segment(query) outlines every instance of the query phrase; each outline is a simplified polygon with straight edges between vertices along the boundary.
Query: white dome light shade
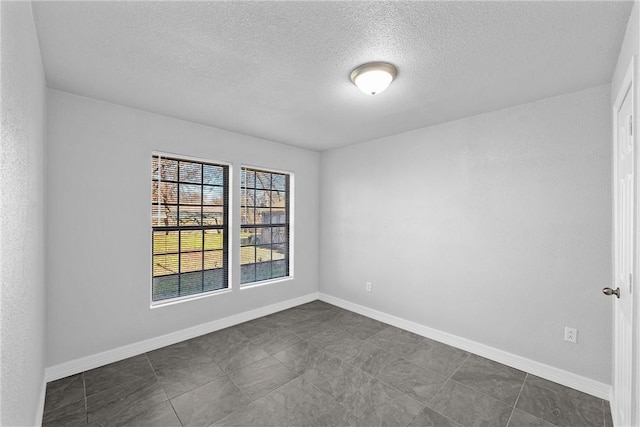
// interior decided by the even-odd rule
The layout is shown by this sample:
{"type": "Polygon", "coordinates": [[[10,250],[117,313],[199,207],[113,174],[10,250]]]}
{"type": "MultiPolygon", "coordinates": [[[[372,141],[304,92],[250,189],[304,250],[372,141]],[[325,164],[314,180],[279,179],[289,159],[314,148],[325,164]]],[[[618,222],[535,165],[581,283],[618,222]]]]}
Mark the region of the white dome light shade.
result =
{"type": "Polygon", "coordinates": [[[354,69],[351,74],[351,80],[363,93],[371,95],[377,94],[385,90],[395,78],[397,74],[396,68],[392,64],[381,62],[374,62],[370,63],[364,64],[354,69]]]}

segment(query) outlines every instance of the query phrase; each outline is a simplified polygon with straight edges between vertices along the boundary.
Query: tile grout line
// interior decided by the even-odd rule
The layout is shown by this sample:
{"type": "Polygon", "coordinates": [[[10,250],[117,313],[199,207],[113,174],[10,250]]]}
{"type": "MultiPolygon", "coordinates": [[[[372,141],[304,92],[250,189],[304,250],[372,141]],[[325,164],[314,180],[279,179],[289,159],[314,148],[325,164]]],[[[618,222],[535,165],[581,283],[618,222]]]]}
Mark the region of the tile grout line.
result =
{"type": "MultiPolygon", "coordinates": [[[[171,400],[166,392],[162,386],[156,372],[156,370],[149,358],[147,352],[144,353],[146,359],[151,367],[153,373],[156,380],[164,392],[167,399],[168,400],[164,401],[169,403],[173,412],[181,426],[185,426],[176,411],[171,400]]],[[[164,403],[163,401],[161,404],[164,403]]]]}
{"type": "MultiPolygon", "coordinates": [[[[180,422],[181,426],[185,426],[178,414],[174,406],[173,405],[172,400],[173,398],[170,398],[160,383],[156,370],[149,358],[147,352],[144,353],[146,359],[151,367],[153,373],[156,380],[162,389],[165,394],[167,398],[167,400],[161,403],[168,402],[170,405],[172,410],[179,422],[180,422]]],[[[179,394],[181,395],[174,396],[174,398],[179,396],[193,390],[189,390],[189,391],[179,394]]],[[[225,375],[226,377],[226,372],[225,375]]]]}
{"type": "MultiPolygon", "coordinates": [[[[254,402],[244,391],[241,387],[240,388],[229,374],[225,372],[225,375],[230,382],[242,393],[242,395],[248,399],[249,403],[248,403],[228,414],[216,420],[209,420],[207,425],[212,425],[232,414],[240,410],[244,409],[249,405],[254,402]]],[[[210,382],[215,381],[215,379],[207,383],[208,385],[210,382]]]]}
{"type": "Polygon", "coordinates": [[[468,353],[466,357],[454,371],[448,378],[448,380],[453,378],[453,377],[469,359],[471,357],[471,353],[467,352],[468,353]]]}
{"type": "Polygon", "coordinates": [[[84,397],[85,411],[85,420],[88,426],[89,423],[88,418],[88,399],[86,389],[86,384],[85,377],[84,375],[85,371],[82,372],[83,390],[84,397]]]}
{"type": "Polygon", "coordinates": [[[151,368],[155,378],[159,381],[159,379],[157,375],[156,370],[149,358],[147,352],[146,352],[144,353],[143,353],[147,361],[151,368]]]}
{"type": "Polygon", "coordinates": [[[170,399],[168,395],[162,386],[156,372],[156,370],[149,358],[147,352],[145,352],[144,355],[147,362],[151,368],[152,371],[155,379],[165,395],[167,399],[166,401],[170,401],[170,399]]]}
{"type": "MultiPolygon", "coordinates": [[[[328,393],[325,392],[318,387],[311,381],[309,381],[310,385],[322,393],[325,394],[330,397],[334,403],[335,401],[335,404],[331,406],[331,408],[323,413],[319,416],[315,417],[314,421],[327,414],[331,412],[336,406],[340,405],[340,401],[339,403],[338,400],[328,393]]],[[[347,412],[348,412],[355,416],[356,415],[351,413],[351,412],[347,410],[347,412]]]]}
{"type": "Polygon", "coordinates": [[[517,397],[514,403],[513,407],[506,425],[508,427],[514,413],[521,394],[529,374],[525,372],[525,376],[519,392],[517,397]]]}
{"type": "MultiPolygon", "coordinates": [[[[430,407],[431,403],[449,381],[453,381],[452,379],[453,377],[467,361],[471,356],[471,353],[468,353],[466,357],[454,371],[445,381],[433,395],[429,400],[428,404],[427,405],[430,409],[434,410],[434,409],[430,407]]],[[[440,414],[443,415],[445,414],[440,414]]]]}
{"type": "Polygon", "coordinates": [[[247,398],[249,398],[250,402],[249,404],[245,405],[242,407],[237,409],[231,413],[213,423],[212,424],[230,416],[235,413],[241,410],[250,404],[269,395],[295,380],[303,376],[305,372],[301,372],[300,375],[299,375],[287,382],[259,397],[254,400],[252,400],[235,384],[231,378],[229,378],[247,398]]]}
{"type": "Polygon", "coordinates": [[[176,417],[176,418],[180,424],[180,425],[184,427],[184,425],[182,421],[178,415],[174,407],[172,401],[171,403],[171,399],[168,400],[168,401],[174,414],[176,417]]]}
{"type": "MultiPolygon", "coordinates": [[[[250,403],[254,401],[243,389],[242,387],[241,387],[236,383],[231,375],[227,373],[225,373],[226,376],[229,381],[248,399],[250,403]]],[[[242,369],[244,368],[240,368],[238,370],[242,369]]],[[[246,406],[248,405],[243,405],[246,406]]]]}

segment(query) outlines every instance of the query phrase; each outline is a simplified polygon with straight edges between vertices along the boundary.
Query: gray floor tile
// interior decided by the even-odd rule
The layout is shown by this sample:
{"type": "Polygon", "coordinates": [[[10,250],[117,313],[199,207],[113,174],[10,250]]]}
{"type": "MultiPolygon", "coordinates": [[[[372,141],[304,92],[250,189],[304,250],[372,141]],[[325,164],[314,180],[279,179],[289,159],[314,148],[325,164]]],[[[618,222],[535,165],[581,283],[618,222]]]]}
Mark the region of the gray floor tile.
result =
{"type": "Polygon", "coordinates": [[[191,390],[215,379],[225,375],[215,362],[210,361],[206,363],[196,364],[177,365],[173,367],[156,371],[156,375],[160,384],[166,393],[169,399],[191,390]]]}
{"type": "Polygon", "coordinates": [[[415,399],[426,404],[444,384],[447,378],[440,374],[429,369],[417,366],[397,355],[375,346],[366,340],[357,357],[349,359],[349,362],[386,383],[411,396],[415,399]]]}
{"type": "Polygon", "coordinates": [[[555,427],[554,425],[546,421],[536,417],[521,410],[515,409],[512,414],[507,427],[555,427]]]}
{"type": "Polygon", "coordinates": [[[323,415],[330,411],[337,404],[333,398],[316,387],[309,381],[302,377],[299,377],[288,383],[264,397],[265,401],[274,407],[280,408],[282,417],[285,421],[285,425],[302,425],[323,415]]]}
{"type": "Polygon", "coordinates": [[[240,389],[252,400],[256,399],[294,379],[296,375],[273,357],[267,357],[235,371],[231,372],[229,376],[240,389]]]}
{"type": "Polygon", "coordinates": [[[406,426],[426,407],[405,394],[394,389],[373,378],[366,387],[362,388],[359,392],[353,394],[347,397],[342,404],[349,412],[353,414],[366,425],[371,426],[406,426]]]}
{"type": "Polygon", "coordinates": [[[205,363],[209,363],[213,361],[213,357],[207,353],[198,345],[197,341],[191,340],[187,340],[146,353],[149,360],[155,371],[181,366],[192,365],[197,365],[205,363]]]}
{"type": "Polygon", "coordinates": [[[306,339],[325,331],[327,328],[326,322],[315,320],[317,319],[309,318],[311,319],[306,319],[293,323],[286,328],[293,332],[297,335],[304,339],[306,339]]]}
{"type": "Polygon", "coordinates": [[[330,309],[319,312],[311,317],[313,320],[327,323],[341,316],[348,311],[331,305],[330,309]]]}
{"type": "Polygon", "coordinates": [[[360,339],[366,339],[388,327],[388,325],[373,319],[347,311],[345,311],[334,317],[331,321],[332,326],[348,334],[360,339]]]}
{"type": "Polygon", "coordinates": [[[519,409],[558,426],[572,426],[579,425],[584,427],[593,426],[604,426],[604,416],[602,400],[534,376],[528,375],[516,406],[519,409]]]}
{"type": "Polygon", "coordinates": [[[432,409],[427,407],[419,414],[414,419],[411,423],[409,427],[462,427],[462,425],[440,414],[432,409]]]}
{"type": "Polygon", "coordinates": [[[265,317],[261,317],[250,321],[245,322],[233,327],[243,334],[246,338],[251,339],[268,331],[271,331],[275,329],[280,329],[276,323],[265,317]]]}
{"type": "Polygon", "coordinates": [[[359,419],[354,415],[347,411],[343,406],[338,404],[327,413],[308,424],[309,427],[355,427],[366,426],[365,421],[359,419]]]}
{"type": "Polygon", "coordinates": [[[225,417],[241,407],[247,405],[250,401],[227,376],[212,381],[189,392],[183,394],[172,399],[171,402],[181,422],[185,426],[207,426],[225,417]]]}
{"type": "Polygon", "coordinates": [[[320,300],[316,300],[311,302],[297,306],[292,310],[299,310],[306,311],[312,313],[320,313],[337,309],[340,309],[328,303],[324,302],[320,300]]]}
{"type": "Polygon", "coordinates": [[[51,382],[47,384],[44,411],[45,413],[62,407],[78,401],[78,400],[82,400],[84,405],[85,394],[84,390],[83,373],[74,375],[51,382]]]}
{"type": "Polygon", "coordinates": [[[336,401],[327,394],[323,392],[316,387],[309,381],[303,377],[299,377],[294,380],[275,390],[262,398],[277,416],[277,418],[283,421],[282,425],[293,426],[304,425],[326,414],[336,405],[336,401]]]}
{"type": "Polygon", "coordinates": [[[423,343],[423,337],[401,329],[391,326],[389,326],[370,337],[367,340],[378,347],[386,349],[393,353],[403,356],[415,350],[419,345],[423,343]]]}
{"type": "Polygon", "coordinates": [[[394,387],[426,405],[446,382],[447,378],[435,372],[425,368],[421,368],[403,359],[399,358],[396,362],[385,366],[374,376],[383,382],[394,387]]]}
{"type": "Polygon", "coordinates": [[[146,355],[142,354],[91,370],[84,372],[84,379],[87,398],[88,397],[113,387],[147,378],[154,377],[154,372],[146,355]]]}
{"type": "Polygon", "coordinates": [[[304,374],[304,378],[310,381],[318,388],[331,396],[339,403],[343,402],[364,389],[370,385],[373,377],[356,367],[349,364],[342,359],[334,356],[329,356],[316,365],[309,369],[304,374]]]}
{"type": "Polygon", "coordinates": [[[236,349],[249,341],[249,339],[241,332],[237,329],[233,328],[227,328],[204,335],[193,339],[193,341],[209,355],[215,358],[219,356],[223,356],[227,353],[232,352],[236,349]]]}
{"type": "Polygon", "coordinates": [[[306,379],[299,377],[292,381],[246,406],[214,424],[216,426],[301,426],[312,425],[316,419],[328,413],[336,404],[335,400],[315,387],[306,379]]]}
{"type": "Polygon", "coordinates": [[[300,374],[316,366],[320,363],[328,358],[328,356],[323,350],[307,341],[301,341],[273,355],[278,360],[294,373],[300,374]]]}
{"type": "Polygon", "coordinates": [[[170,402],[167,401],[152,407],[147,410],[140,413],[128,422],[121,427],[150,427],[154,426],[159,427],[182,427],[182,426],[170,402]]]}
{"type": "Polygon", "coordinates": [[[252,402],[248,405],[242,407],[231,414],[215,422],[210,426],[221,427],[248,427],[252,426],[269,427],[281,427],[285,426],[285,420],[280,411],[275,411],[270,402],[267,402],[262,398],[252,402]]]}
{"type": "Polygon", "coordinates": [[[431,401],[429,407],[461,424],[468,426],[492,426],[497,427],[506,426],[510,415],[512,411],[512,407],[508,406],[486,394],[469,388],[450,379],[431,401]]]}
{"type": "Polygon", "coordinates": [[[452,379],[469,387],[483,392],[511,406],[515,405],[516,400],[519,394],[525,379],[526,373],[522,371],[489,360],[475,355],[471,355],[454,375],[452,379]]]}
{"type": "Polygon", "coordinates": [[[87,416],[84,397],[83,399],[65,405],[57,409],[48,411],[44,414],[42,426],[46,427],[78,427],[87,426],[87,416]]]}
{"type": "Polygon", "coordinates": [[[604,417],[604,427],[613,427],[612,415],[611,410],[610,402],[608,401],[603,401],[604,417]]]}
{"type": "Polygon", "coordinates": [[[528,374],[526,380],[527,383],[550,390],[567,395],[574,398],[585,401],[590,403],[597,404],[603,400],[601,399],[571,388],[565,386],[530,374],[528,374]]]}
{"type": "Polygon", "coordinates": [[[337,329],[327,329],[320,333],[315,335],[307,340],[329,353],[346,360],[351,359],[359,354],[359,349],[363,346],[363,341],[353,336],[351,336],[337,329]]]}
{"type": "Polygon", "coordinates": [[[309,320],[309,318],[313,317],[314,313],[310,311],[306,310],[299,310],[289,309],[266,316],[269,321],[274,322],[277,326],[284,327],[290,327],[300,322],[309,320]]]}
{"type": "Polygon", "coordinates": [[[301,341],[302,338],[289,330],[281,328],[272,329],[266,330],[251,338],[251,342],[265,351],[270,354],[274,354],[288,347],[301,341]]]}
{"type": "Polygon", "coordinates": [[[167,400],[167,396],[154,376],[130,382],[114,387],[88,397],[87,400],[87,412],[89,425],[112,426],[124,424],[135,418],[139,414],[167,400]]]}
{"type": "Polygon", "coordinates": [[[405,354],[404,358],[421,367],[424,367],[440,373],[448,377],[452,375],[462,364],[469,356],[467,352],[439,342],[425,338],[423,338],[421,343],[414,349],[405,354]]]}
{"type": "Polygon", "coordinates": [[[250,341],[245,341],[236,345],[231,345],[223,350],[217,351],[214,359],[218,366],[227,373],[229,373],[237,369],[241,368],[264,358],[269,357],[269,354],[260,347],[250,341]]]}
{"type": "Polygon", "coordinates": [[[368,341],[364,341],[355,356],[348,360],[348,362],[368,373],[375,376],[385,367],[391,364],[397,363],[401,358],[397,355],[375,345],[368,341]]]}

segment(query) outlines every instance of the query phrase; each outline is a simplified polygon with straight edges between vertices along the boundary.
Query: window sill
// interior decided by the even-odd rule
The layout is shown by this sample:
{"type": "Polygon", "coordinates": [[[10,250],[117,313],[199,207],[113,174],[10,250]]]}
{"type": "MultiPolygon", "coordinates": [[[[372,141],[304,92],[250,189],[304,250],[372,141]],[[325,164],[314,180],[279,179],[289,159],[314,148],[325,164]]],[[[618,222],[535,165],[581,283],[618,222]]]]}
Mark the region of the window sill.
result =
{"type": "Polygon", "coordinates": [[[230,288],[221,289],[187,296],[152,302],[149,309],[154,309],[159,308],[190,301],[206,298],[231,292],[233,290],[230,288]]]}
{"type": "Polygon", "coordinates": [[[252,282],[240,285],[240,290],[250,289],[253,288],[260,287],[276,283],[284,282],[293,280],[295,276],[287,276],[285,277],[281,277],[273,279],[265,280],[257,282],[252,282]]]}

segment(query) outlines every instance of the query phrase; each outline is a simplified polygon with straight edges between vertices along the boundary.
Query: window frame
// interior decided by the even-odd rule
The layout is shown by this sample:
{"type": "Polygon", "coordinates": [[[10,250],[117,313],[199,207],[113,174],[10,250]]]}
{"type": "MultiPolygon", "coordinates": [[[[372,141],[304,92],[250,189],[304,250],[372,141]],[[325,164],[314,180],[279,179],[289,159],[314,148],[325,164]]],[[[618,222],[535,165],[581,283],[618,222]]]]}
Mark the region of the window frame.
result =
{"type": "MultiPolygon", "coordinates": [[[[152,151],[151,156],[151,193],[149,199],[151,203],[151,214],[150,218],[151,238],[150,262],[151,272],[149,292],[151,308],[169,305],[185,301],[207,297],[213,295],[230,292],[232,288],[232,267],[233,233],[232,190],[231,186],[232,182],[233,168],[230,162],[220,161],[158,151],[152,151]],[[202,230],[203,245],[201,249],[203,260],[200,271],[205,273],[204,257],[206,252],[204,244],[205,232],[209,230],[222,230],[223,235],[222,250],[222,265],[223,277],[222,282],[224,287],[220,288],[154,300],[154,254],[154,231],[171,231],[180,232],[190,230],[202,230]],[[178,163],[178,172],[176,191],[178,195],[176,202],[176,225],[166,226],[158,226],[153,224],[154,208],[162,205],[158,202],[154,203],[153,198],[153,182],[160,182],[153,172],[153,164],[156,158],[168,159],[181,162],[197,163],[201,165],[201,178],[199,184],[181,180],[178,163]],[[180,226],[180,219],[179,210],[181,206],[179,199],[180,184],[201,186],[201,198],[198,206],[202,215],[204,207],[209,207],[202,198],[203,193],[206,186],[222,188],[222,199],[223,225],[196,225],[180,226]],[[203,165],[208,165],[223,168],[223,177],[222,186],[215,184],[205,184],[203,165]]],[[[178,275],[182,274],[180,261],[178,261],[178,275]]],[[[178,242],[177,254],[181,254],[183,251],[178,242]]],[[[173,179],[161,182],[174,182],[173,179]]],[[[204,276],[201,282],[205,287],[204,276]]]]}
{"type": "MultiPolygon", "coordinates": [[[[294,275],[294,172],[245,164],[242,164],[239,168],[239,180],[238,207],[240,212],[238,216],[239,224],[239,234],[233,242],[238,244],[239,259],[238,262],[238,282],[241,290],[277,282],[292,280],[294,275]],[[242,266],[248,264],[243,264],[242,255],[243,247],[258,246],[260,244],[248,245],[243,245],[242,238],[243,230],[248,229],[268,228],[271,229],[276,227],[286,227],[285,235],[288,237],[284,243],[286,247],[285,268],[286,274],[282,276],[278,276],[265,279],[251,281],[243,283],[242,272],[242,266]],[[253,223],[254,224],[243,224],[243,210],[244,206],[243,190],[252,189],[258,191],[256,183],[253,188],[243,185],[243,174],[246,169],[256,172],[267,173],[273,175],[285,175],[285,190],[286,194],[285,209],[286,222],[271,224],[271,208],[270,211],[270,223],[266,225],[253,223]]],[[[271,187],[268,191],[275,191],[271,187]]],[[[270,241],[269,245],[275,244],[270,241]]],[[[271,258],[270,262],[275,261],[271,258]]],[[[258,264],[257,261],[252,264],[258,264]]],[[[272,207],[270,203],[269,208],[272,207]]]]}

